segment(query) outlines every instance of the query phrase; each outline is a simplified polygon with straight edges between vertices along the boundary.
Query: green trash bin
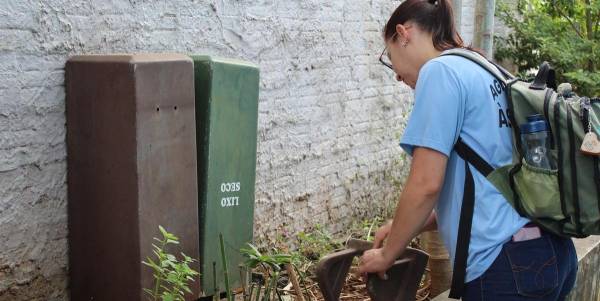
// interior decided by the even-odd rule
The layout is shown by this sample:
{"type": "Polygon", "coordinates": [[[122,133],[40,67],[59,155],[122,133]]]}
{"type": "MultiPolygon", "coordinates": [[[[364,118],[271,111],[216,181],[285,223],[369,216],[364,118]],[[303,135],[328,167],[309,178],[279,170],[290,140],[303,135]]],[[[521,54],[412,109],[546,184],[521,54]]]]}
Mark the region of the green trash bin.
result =
{"type": "Polygon", "coordinates": [[[226,291],[219,240],[219,234],[223,235],[231,289],[240,288],[242,284],[240,269],[244,259],[239,250],[253,240],[253,224],[256,158],[259,81],[259,70],[257,66],[240,61],[203,56],[191,56],[194,61],[197,133],[200,244],[201,287],[204,296],[226,291]]]}

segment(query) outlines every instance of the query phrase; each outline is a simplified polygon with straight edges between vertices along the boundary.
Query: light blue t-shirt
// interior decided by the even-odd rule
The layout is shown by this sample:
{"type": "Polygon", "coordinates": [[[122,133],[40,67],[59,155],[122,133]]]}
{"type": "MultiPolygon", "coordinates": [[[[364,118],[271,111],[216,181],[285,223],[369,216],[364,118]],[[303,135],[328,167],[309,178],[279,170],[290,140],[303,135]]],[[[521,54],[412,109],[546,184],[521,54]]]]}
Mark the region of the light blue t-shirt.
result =
{"type": "MultiPolygon", "coordinates": [[[[400,144],[411,156],[414,147],[426,147],[440,152],[449,157],[444,183],[436,208],[439,231],[453,263],[455,254],[460,213],[464,188],[465,169],[464,162],[452,148],[459,137],[495,168],[509,164],[512,162],[511,125],[508,117],[505,87],[483,68],[465,58],[456,56],[441,56],[427,62],[420,70],[415,91],[415,104],[400,144]]],[[[490,266],[499,254],[503,245],[515,233],[529,221],[519,215],[492,184],[471,165],[475,186],[475,204],[465,282],[471,281],[482,275],[490,266]]]]}

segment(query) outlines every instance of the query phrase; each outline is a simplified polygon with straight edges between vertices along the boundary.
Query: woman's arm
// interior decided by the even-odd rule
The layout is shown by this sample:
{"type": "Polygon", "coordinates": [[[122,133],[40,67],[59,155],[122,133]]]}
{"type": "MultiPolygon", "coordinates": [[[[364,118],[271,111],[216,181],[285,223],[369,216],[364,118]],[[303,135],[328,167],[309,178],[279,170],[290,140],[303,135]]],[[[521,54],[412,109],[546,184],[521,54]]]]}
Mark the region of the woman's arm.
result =
{"type": "Polygon", "coordinates": [[[413,238],[425,228],[434,227],[433,221],[427,222],[430,218],[443,184],[447,161],[446,155],[428,148],[416,147],[413,152],[413,158],[409,175],[404,189],[399,200],[387,242],[383,248],[369,250],[363,254],[359,270],[361,273],[372,272],[385,272],[401,254],[413,238]]]}

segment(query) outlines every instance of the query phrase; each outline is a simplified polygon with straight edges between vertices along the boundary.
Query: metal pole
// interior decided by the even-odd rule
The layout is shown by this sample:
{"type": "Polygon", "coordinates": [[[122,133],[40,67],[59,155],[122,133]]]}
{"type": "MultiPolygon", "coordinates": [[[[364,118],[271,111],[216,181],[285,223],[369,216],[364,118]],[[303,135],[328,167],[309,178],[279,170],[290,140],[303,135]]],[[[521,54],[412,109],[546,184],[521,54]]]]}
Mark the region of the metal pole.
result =
{"type": "Polygon", "coordinates": [[[477,0],[475,16],[474,29],[473,46],[482,49],[488,59],[493,59],[493,40],[494,22],[495,4],[495,0],[477,0]]]}
{"type": "Polygon", "coordinates": [[[483,35],[482,39],[483,45],[482,45],[488,59],[493,59],[493,49],[494,27],[495,4],[495,0],[484,0],[486,5],[485,10],[486,10],[485,15],[484,22],[483,35]]]}

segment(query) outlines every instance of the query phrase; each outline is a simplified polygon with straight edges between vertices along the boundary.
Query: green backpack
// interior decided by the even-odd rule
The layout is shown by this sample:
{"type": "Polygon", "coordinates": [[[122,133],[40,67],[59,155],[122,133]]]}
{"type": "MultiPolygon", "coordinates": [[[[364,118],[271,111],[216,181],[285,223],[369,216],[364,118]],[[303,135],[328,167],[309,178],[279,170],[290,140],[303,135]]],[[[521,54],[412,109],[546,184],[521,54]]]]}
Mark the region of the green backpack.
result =
{"type": "MultiPolygon", "coordinates": [[[[460,218],[452,287],[450,297],[457,298],[462,295],[474,204],[474,186],[469,163],[495,186],[511,204],[521,216],[528,218],[543,229],[561,236],[582,238],[591,235],[600,234],[600,154],[593,155],[583,154],[580,150],[585,137],[598,139],[600,135],[600,98],[580,97],[568,91],[559,93],[555,91],[555,73],[546,62],[542,63],[534,81],[530,83],[516,78],[504,69],[474,52],[463,49],[450,49],[441,55],[458,55],[475,62],[492,74],[506,87],[510,121],[513,132],[513,163],[496,169],[489,164],[459,138],[454,150],[465,160],[466,175],[464,195],[460,218]],[[531,166],[525,162],[521,140],[520,125],[527,122],[527,116],[541,114],[549,125],[551,136],[551,157],[558,167],[554,170],[542,169],[531,166]]],[[[600,148],[600,143],[596,143],[596,149],[600,148]]]]}

